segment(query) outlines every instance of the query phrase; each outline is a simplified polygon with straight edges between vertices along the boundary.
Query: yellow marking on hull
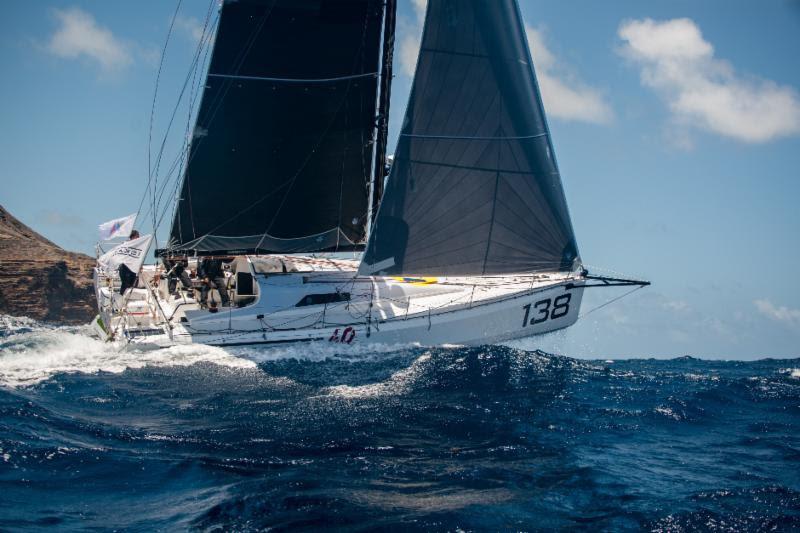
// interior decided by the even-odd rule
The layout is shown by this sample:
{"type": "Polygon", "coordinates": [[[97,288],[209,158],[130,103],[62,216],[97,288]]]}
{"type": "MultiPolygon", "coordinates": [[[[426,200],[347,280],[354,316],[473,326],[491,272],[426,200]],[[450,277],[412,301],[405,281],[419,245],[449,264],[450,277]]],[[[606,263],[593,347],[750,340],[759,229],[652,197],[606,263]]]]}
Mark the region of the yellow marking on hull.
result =
{"type": "Polygon", "coordinates": [[[434,284],[438,282],[438,278],[432,277],[392,277],[392,279],[398,282],[411,284],[414,285],[427,285],[434,284]]]}

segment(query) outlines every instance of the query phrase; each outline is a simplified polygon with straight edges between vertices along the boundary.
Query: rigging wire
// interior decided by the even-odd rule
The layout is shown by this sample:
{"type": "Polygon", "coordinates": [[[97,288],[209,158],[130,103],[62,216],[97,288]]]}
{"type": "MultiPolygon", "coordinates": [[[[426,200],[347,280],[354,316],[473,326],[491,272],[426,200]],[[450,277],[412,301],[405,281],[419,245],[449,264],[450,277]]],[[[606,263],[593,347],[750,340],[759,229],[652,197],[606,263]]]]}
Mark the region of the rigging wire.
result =
{"type": "Polygon", "coordinates": [[[621,295],[606,302],[580,315],[579,318],[580,319],[584,318],[590,314],[611,304],[645,287],[646,286],[642,285],[638,286],[631,290],[626,292],[621,295]]]}
{"type": "Polygon", "coordinates": [[[186,77],[173,110],[162,141],[153,171],[154,175],[154,179],[157,179],[158,173],[165,149],[169,134],[182,101],[187,88],[199,63],[199,59],[204,45],[205,31],[207,27],[210,16],[210,11],[206,19],[206,24],[204,27],[204,34],[197,46],[189,71],[186,77]]]}
{"type": "MultiPolygon", "coordinates": [[[[148,141],[148,180],[144,197],[142,199],[143,203],[148,191],[152,188],[150,186],[153,178],[153,174],[151,160],[151,149],[155,107],[160,82],[160,78],[170,39],[182,1],[178,0],[170,24],[161,55],[156,79],[151,107],[148,141]]],[[[151,198],[154,202],[155,191],[153,191],[151,198]]],[[[142,203],[141,203],[137,213],[141,210],[142,203]]],[[[153,232],[155,233],[155,216],[153,232]]]]}
{"type": "MultiPolygon", "coordinates": [[[[198,82],[197,77],[198,72],[202,73],[206,72],[210,54],[212,48],[211,43],[213,39],[211,37],[214,33],[214,29],[219,22],[219,14],[211,25],[211,29],[206,35],[206,27],[204,27],[204,32],[201,42],[205,39],[205,52],[202,64],[199,70],[194,68],[192,90],[184,135],[184,142],[182,150],[179,156],[180,161],[177,169],[183,169],[183,172],[178,172],[175,177],[171,195],[167,198],[176,199],[172,204],[172,208],[173,216],[176,211],[178,206],[177,198],[178,190],[182,182],[181,178],[184,174],[193,156],[191,150],[193,138],[190,134],[192,127],[192,117],[196,108],[195,104],[202,94],[200,87],[205,82],[205,78],[201,76],[198,82]]],[[[166,200],[157,224],[159,227],[164,218],[169,211],[170,202],[166,200]]],[[[160,206],[166,187],[164,187],[158,199],[156,209],[160,206]]]]}
{"type": "MultiPolygon", "coordinates": [[[[191,149],[191,141],[192,119],[197,101],[202,93],[199,85],[204,81],[202,77],[198,83],[198,72],[205,72],[211,49],[211,36],[218,21],[218,17],[211,25],[211,30],[207,32],[208,24],[208,17],[200,41],[205,48],[203,61],[199,69],[193,69],[192,76],[191,92],[189,98],[189,107],[184,135],[184,140],[182,148],[167,174],[168,178],[161,190],[154,209],[158,210],[162,204],[162,200],[169,184],[173,182],[172,195],[167,198],[175,198],[181,182],[180,178],[184,173],[176,172],[174,182],[171,177],[176,170],[185,169],[188,165],[191,149]]],[[[169,200],[164,205],[156,226],[160,227],[161,223],[169,210],[169,200]]]]}
{"type": "MultiPolygon", "coordinates": [[[[273,0],[268,11],[264,14],[256,27],[248,38],[243,49],[239,53],[234,61],[234,67],[233,72],[238,75],[239,71],[243,65],[246,58],[253,46],[258,35],[275,7],[277,0],[273,0]]],[[[207,124],[212,123],[224,100],[232,85],[232,81],[227,79],[228,83],[223,83],[223,89],[215,95],[213,99],[209,104],[207,114],[209,116],[207,124]]],[[[194,229],[194,220],[192,214],[191,181],[187,181],[187,187],[188,197],[180,200],[187,200],[190,215],[189,217],[192,223],[192,236],[196,239],[196,233],[194,229]]],[[[186,163],[186,169],[194,158],[197,152],[192,150],[186,163]]],[[[195,144],[196,147],[202,144],[203,138],[199,138],[195,144]]],[[[176,214],[179,206],[177,201],[175,206],[176,214]]],[[[216,24],[219,23],[220,16],[218,13],[216,24]]]]}
{"type": "MultiPolygon", "coordinates": [[[[190,69],[185,78],[183,87],[174,107],[168,128],[164,135],[154,166],[153,165],[151,150],[154,120],[154,111],[164,59],[169,40],[182,0],[179,0],[171,23],[169,32],[162,53],[161,63],[159,67],[151,110],[150,132],[148,142],[148,180],[137,211],[137,217],[142,214],[145,199],[150,195],[150,205],[145,212],[145,219],[152,213],[154,222],[154,234],[163,219],[163,215],[157,219],[157,211],[164,193],[170,182],[173,174],[186,154],[186,141],[171,166],[165,178],[166,182],[159,188],[153,181],[157,177],[172,123],[182,101],[186,86],[190,80],[195,81],[198,63],[202,50],[206,48],[206,60],[208,55],[208,50],[211,39],[208,37],[214,32],[209,32],[209,23],[216,0],[210,0],[201,37],[198,43],[190,69]]],[[[194,100],[190,105],[190,115],[193,109],[194,100]]],[[[218,16],[211,27],[217,24],[218,16]]],[[[191,94],[196,94],[194,86],[191,94]]]]}

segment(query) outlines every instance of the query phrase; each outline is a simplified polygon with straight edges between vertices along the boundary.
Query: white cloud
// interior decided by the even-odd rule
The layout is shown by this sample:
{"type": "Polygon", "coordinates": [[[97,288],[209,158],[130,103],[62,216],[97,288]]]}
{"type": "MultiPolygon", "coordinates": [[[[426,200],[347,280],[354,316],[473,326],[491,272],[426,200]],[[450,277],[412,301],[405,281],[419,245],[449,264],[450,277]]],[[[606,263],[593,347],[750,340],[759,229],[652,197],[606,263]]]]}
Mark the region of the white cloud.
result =
{"type": "Polygon", "coordinates": [[[132,62],[132,57],[128,47],[115,37],[111,31],[98,25],[93,16],[77,7],[65,9],[55,9],[54,14],[60,24],[47,45],[47,50],[57,56],[72,59],[83,57],[96,61],[104,71],[118,70],[127,66],[132,62]]]}
{"type": "Polygon", "coordinates": [[[618,34],[624,43],[621,52],[640,66],[642,84],[656,90],[667,103],[677,122],[683,125],[700,128],[745,142],[754,143],[763,142],[800,132],[800,97],[794,88],[777,84],[773,81],[738,75],[728,62],[715,58],[713,46],[704,39],[699,28],[690,18],[661,21],[649,19],[624,21],[619,27],[618,34]]]}
{"type": "Polygon", "coordinates": [[[768,300],[764,299],[754,300],[754,304],[760,313],[770,319],[787,325],[794,329],[800,331],[800,309],[794,309],[784,306],[777,306],[768,300]]]}
{"type": "Polygon", "coordinates": [[[418,19],[421,23],[423,21],[427,7],[427,0],[412,0],[413,4],[418,19]]]}
{"type": "Polygon", "coordinates": [[[690,309],[690,307],[685,301],[679,300],[666,300],[662,305],[665,309],[676,312],[682,312],[690,309]]]}
{"type": "Polygon", "coordinates": [[[192,17],[177,16],[175,20],[175,27],[182,32],[195,43],[199,42],[204,37],[204,25],[199,19],[192,17]]]}
{"type": "Polygon", "coordinates": [[[568,69],[546,46],[542,32],[526,24],[526,32],[532,54],[543,101],[548,115],[567,120],[572,120],[596,123],[609,123],[613,117],[613,111],[599,91],[585,84],[578,79],[568,69]]]}
{"type": "MultiPolygon", "coordinates": [[[[613,112],[598,91],[581,82],[562,65],[545,45],[541,32],[526,25],[527,36],[531,47],[543,100],[549,115],[567,120],[575,120],[596,123],[608,123],[613,117],[613,112]]],[[[400,41],[398,49],[398,56],[401,72],[409,77],[414,75],[420,47],[421,35],[428,0],[413,0],[415,20],[400,19],[401,31],[405,34],[400,41]]]]}
{"type": "Polygon", "coordinates": [[[400,66],[403,74],[409,76],[413,76],[415,71],[417,59],[420,47],[420,40],[411,36],[404,36],[400,42],[399,53],[400,66]]]}
{"type": "Polygon", "coordinates": [[[39,219],[43,221],[44,223],[55,226],[79,226],[84,223],[83,219],[79,216],[72,213],[53,209],[48,210],[44,210],[39,213],[39,219]]]}
{"type": "Polygon", "coordinates": [[[414,20],[410,21],[406,18],[401,18],[400,23],[401,31],[405,34],[400,42],[398,50],[399,54],[398,56],[401,72],[410,77],[414,75],[421,42],[421,37],[427,5],[427,0],[413,0],[413,4],[415,15],[414,20]]]}

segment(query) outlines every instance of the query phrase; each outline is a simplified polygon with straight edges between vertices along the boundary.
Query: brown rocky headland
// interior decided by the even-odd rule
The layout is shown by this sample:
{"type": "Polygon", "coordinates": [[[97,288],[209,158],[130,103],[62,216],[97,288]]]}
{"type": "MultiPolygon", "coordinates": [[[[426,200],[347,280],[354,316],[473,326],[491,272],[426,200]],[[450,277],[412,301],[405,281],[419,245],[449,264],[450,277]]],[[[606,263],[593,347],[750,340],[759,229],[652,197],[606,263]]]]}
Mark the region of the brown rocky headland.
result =
{"type": "Polygon", "coordinates": [[[97,312],[91,274],[96,261],[88,255],[66,251],[29,228],[0,206],[0,314],[29,317],[42,321],[66,324],[88,323],[97,312]]]}

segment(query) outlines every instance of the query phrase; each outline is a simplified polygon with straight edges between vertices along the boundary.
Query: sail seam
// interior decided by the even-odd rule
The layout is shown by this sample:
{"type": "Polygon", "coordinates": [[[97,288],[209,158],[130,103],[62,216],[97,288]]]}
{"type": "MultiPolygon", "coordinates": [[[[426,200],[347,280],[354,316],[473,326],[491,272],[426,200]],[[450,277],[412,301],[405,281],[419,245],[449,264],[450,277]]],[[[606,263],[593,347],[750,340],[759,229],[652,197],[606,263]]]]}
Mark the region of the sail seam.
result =
{"type": "Polygon", "coordinates": [[[311,79],[289,78],[265,77],[256,76],[234,75],[209,73],[208,77],[232,79],[263,81],[282,83],[295,83],[300,84],[309,83],[326,83],[350,80],[364,78],[377,78],[379,72],[374,72],[340,77],[311,79]]]}
{"type": "Polygon", "coordinates": [[[488,55],[484,54],[473,53],[442,49],[433,48],[429,48],[421,48],[421,51],[447,55],[454,56],[458,56],[475,58],[482,59],[490,59],[488,55]]]}
{"type": "Polygon", "coordinates": [[[550,135],[546,132],[541,134],[522,136],[503,136],[499,137],[491,136],[464,136],[442,135],[412,134],[402,134],[399,136],[404,137],[426,139],[438,139],[461,140],[521,140],[538,138],[550,135]]]}

